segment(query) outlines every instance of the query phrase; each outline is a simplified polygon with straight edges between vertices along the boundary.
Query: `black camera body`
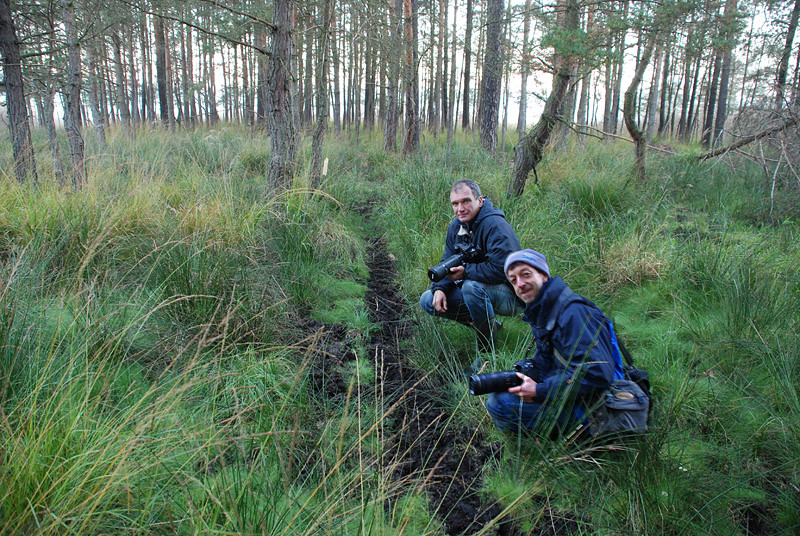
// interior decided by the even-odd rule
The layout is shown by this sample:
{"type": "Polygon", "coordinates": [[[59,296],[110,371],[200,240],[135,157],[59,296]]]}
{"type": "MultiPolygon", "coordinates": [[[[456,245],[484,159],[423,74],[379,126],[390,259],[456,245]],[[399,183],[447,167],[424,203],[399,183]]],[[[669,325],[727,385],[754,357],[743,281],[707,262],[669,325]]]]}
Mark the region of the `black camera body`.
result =
{"type": "Polygon", "coordinates": [[[432,282],[436,282],[440,281],[447,276],[451,268],[462,265],[466,262],[477,262],[482,260],[482,252],[478,247],[472,244],[456,245],[454,254],[428,270],[428,274],[429,278],[432,282]]]}
{"type": "Polygon", "coordinates": [[[515,363],[513,370],[495,372],[472,375],[469,379],[469,393],[476,396],[494,392],[505,392],[511,387],[521,385],[523,380],[517,376],[518,372],[530,377],[532,373],[532,361],[529,357],[515,363]]]}

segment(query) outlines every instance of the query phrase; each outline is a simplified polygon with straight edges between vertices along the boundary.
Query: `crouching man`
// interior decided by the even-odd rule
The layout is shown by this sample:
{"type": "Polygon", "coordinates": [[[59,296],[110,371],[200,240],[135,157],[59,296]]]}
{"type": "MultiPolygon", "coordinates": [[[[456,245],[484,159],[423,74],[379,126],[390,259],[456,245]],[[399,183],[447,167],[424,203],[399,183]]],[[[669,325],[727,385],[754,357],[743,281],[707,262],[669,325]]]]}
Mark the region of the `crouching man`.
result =
{"type": "Polygon", "coordinates": [[[516,373],[523,383],[504,392],[490,394],[486,403],[487,409],[498,428],[508,431],[530,430],[547,435],[554,435],[582,421],[586,409],[611,385],[612,381],[623,375],[617,342],[610,322],[594,303],[576,294],[558,277],[551,277],[545,256],[533,250],[527,249],[511,253],[506,259],[504,267],[505,273],[516,294],[525,304],[523,320],[531,325],[536,347],[532,358],[525,360],[524,373],[516,373]]]}
{"type": "Polygon", "coordinates": [[[470,251],[475,253],[465,257],[463,264],[450,268],[444,277],[433,282],[420,298],[420,307],[429,314],[454,320],[473,327],[476,331],[479,351],[490,352],[495,348],[497,331],[501,324],[495,319],[495,314],[510,316],[521,313],[522,306],[507,283],[503,269],[503,261],[510,253],[519,249],[520,245],[516,235],[500,209],[495,207],[488,198],[482,196],[478,185],[471,180],[459,179],[453,184],[450,193],[450,200],[455,216],[449,225],[446,234],[443,261],[458,252],[470,251]]]}

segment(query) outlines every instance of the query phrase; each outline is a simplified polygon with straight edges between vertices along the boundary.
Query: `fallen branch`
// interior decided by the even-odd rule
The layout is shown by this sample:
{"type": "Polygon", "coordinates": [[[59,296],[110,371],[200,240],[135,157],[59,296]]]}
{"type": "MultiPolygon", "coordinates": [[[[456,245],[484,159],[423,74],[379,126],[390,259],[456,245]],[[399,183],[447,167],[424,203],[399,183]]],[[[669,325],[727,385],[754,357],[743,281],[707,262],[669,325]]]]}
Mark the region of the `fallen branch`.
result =
{"type": "MultiPolygon", "coordinates": [[[[571,129],[580,134],[588,135],[600,139],[607,137],[621,140],[632,143],[634,141],[629,137],[607,132],[590,125],[579,125],[577,124],[571,129]],[[598,135],[589,133],[590,130],[600,133],[598,135]]],[[[646,148],[672,155],[677,154],[676,151],[672,151],[649,143],[646,148]]]]}
{"type": "Polygon", "coordinates": [[[716,149],[697,157],[699,161],[704,161],[721,155],[740,148],[753,142],[790,127],[800,122],[800,114],[794,114],[782,123],[778,125],[770,127],[752,135],[744,137],[738,141],[727,146],[716,149]]]}

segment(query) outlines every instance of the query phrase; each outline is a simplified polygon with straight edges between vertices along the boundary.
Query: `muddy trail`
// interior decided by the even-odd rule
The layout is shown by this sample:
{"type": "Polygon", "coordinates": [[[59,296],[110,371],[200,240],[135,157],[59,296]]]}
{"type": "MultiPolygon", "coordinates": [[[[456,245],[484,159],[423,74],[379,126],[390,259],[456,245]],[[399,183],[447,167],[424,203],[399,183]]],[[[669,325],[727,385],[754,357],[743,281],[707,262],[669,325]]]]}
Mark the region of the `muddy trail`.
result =
{"type": "MultiPolygon", "coordinates": [[[[397,481],[412,479],[426,482],[425,487],[433,511],[443,523],[447,534],[475,534],[498,516],[501,509],[497,504],[485,502],[479,493],[482,470],[485,464],[498,454],[480,433],[465,427],[459,428],[448,422],[450,417],[434,378],[426,377],[407,360],[401,344],[410,337],[410,324],[403,315],[406,305],[395,286],[397,272],[382,239],[371,244],[369,266],[370,275],[366,300],[372,321],[381,328],[371,339],[371,350],[378,359],[379,381],[390,402],[399,401],[393,416],[393,430],[383,456],[396,467],[394,477],[397,481]]],[[[496,522],[490,534],[517,534],[508,522],[496,522]]]]}
{"type": "MultiPolygon", "coordinates": [[[[416,368],[406,357],[403,347],[411,335],[411,324],[404,315],[406,304],[396,288],[397,271],[382,239],[378,239],[369,245],[369,277],[365,301],[373,324],[378,327],[368,342],[367,352],[377,371],[376,389],[380,391],[384,409],[390,411],[384,432],[383,455],[379,464],[391,471],[391,478],[401,495],[407,491],[418,491],[422,485],[431,510],[449,535],[469,535],[481,531],[501,513],[501,506],[485,500],[479,493],[483,467],[499,454],[499,446],[492,447],[482,434],[466,427],[458,428],[450,420],[449,408],[443,404],[441,391],[436,385],[437,379],[416,368]]],[[[350,379],[343,375],[341,365],[355,359],[345,327],[330,325],[323,326],[309,320],[306,329],[325,334],[318,340],[317,358],[312,368],[312,380],[314,391],[331,400],[343,400],[348,394],[350,379]]],[[[495,522],[485,534],[510,535],[519,534],[509,522],[495,522]]],[[[388,512],[393,506],[390,498],[385,506],[388,512]]]]}
{"type": "MultiPolygon", "coordinates": [[[[480,492],[483,468],[501,455],[502,444],[492,444],[477,427],[458,426],[451,421],[450,409],[444,402],[438,378],[415,367],[406,356],[405,348],[412,334],[412,324],[404,313],[408,308],[396,285],[397,271],[383,239],[378,237],[369,244],[367,293],[365,299],[371,322],[378,328],[368,342],[367,353],[377,371],[377,390],[381,391],[384,409],[392,408],[384,435],[383,456],[380,465],[392,471],[391,479],[403,490],[416,491],[422,486],[427,497],[430,511],[439,519],[448,535],[482,534],[516,536],[522,533],[512,520],[506,518],[498,519],[502,508],[480,492]]],[[[348,396],[350,380],[341,373],[341,365],[355,359],[345,327],[321,325],[307,327],[324,331],[312,373],[315,391],[328,398],[341,400],[348,396]]],[[[572,534],[577,528],[574,517],[543,507],[539,525],[532,531],[523,534],[539,535],[572,534]]],[[[392,509],[393,504],[386,504],[387,511],[392,509]]]]}

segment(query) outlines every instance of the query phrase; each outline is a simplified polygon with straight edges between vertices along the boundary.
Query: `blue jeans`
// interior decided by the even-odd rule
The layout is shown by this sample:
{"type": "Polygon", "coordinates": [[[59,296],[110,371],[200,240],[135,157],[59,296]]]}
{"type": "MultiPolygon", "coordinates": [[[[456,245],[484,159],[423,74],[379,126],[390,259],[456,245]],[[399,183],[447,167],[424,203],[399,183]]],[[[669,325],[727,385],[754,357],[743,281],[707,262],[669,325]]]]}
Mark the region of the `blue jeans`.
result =
{"type": "Polygon", "coordinates": [[[422,309],[429,314],[450,319],[463,321],[488,319],[492,319],[497,314],[505,316],[513,316],[519,314],[523,311],[523,307],[511,288],[505,284],[490,285],[471,280],[464,280],[461,286],[453,288],[447,295],[447,310],[444,314],[436,311],[433,306],[433,293],[429,290],[423,293],[419,302],[422,309]]]}
{"type": "Polygon", "coordinates": [[[521,398],[515,394],[505,392],[489,394],[486,403],[486,408],[498,428],[507,432],[534,431],[556,433],[566,429],[577,422],[574,412],[561,406],[556,400],[549,403],[523,402],[521,398]]]}

